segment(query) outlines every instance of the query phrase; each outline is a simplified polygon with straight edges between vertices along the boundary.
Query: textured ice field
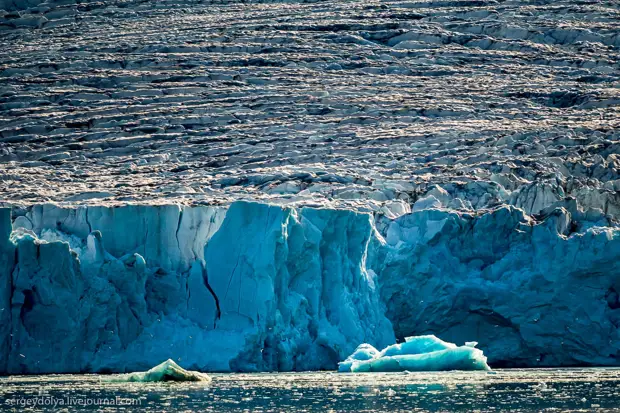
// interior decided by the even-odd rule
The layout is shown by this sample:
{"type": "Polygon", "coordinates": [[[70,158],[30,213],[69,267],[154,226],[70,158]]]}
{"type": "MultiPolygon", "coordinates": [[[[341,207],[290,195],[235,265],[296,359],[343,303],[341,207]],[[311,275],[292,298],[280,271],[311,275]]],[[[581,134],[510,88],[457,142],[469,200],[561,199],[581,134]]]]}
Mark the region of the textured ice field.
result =
{"type": "Polygon", "coordinates": [[[441,185],[440,203],[454,209],[479,209],[509,202],[533,214],[564,196],[574,196],[584,208],[594,207],[616,216],[620,212],[619,84],[620,10],[617,1],[246,1],[79,1],[40,1],[0,0],[0,9],[32,8],[0,14],[0,82],[0,199],[29,204],[51,201],[108,204],[130,201],[146,203],[226,203],[239,198],[380,210],[403,213],[437,184],[441,185]]]}

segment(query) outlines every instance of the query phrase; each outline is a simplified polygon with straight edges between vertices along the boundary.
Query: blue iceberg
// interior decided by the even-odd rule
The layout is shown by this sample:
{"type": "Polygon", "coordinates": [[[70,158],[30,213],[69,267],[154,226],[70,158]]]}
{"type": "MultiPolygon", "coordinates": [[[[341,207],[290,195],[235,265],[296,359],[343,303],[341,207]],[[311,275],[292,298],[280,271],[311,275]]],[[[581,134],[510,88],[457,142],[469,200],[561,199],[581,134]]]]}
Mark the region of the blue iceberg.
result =
{"type": "Polygon", "coordinates": [[[396,344],[387,347],[380,352],[368,344],[362,344],[344,361],[339,364],[339,372],[386,372],[419,371],[475,370],[490,370],[486,358],[481,350],[476,348],[477,342],[468,342],[463,346],[456,346],[455,344],[446,342],[432,335],[422,335],[424,336],[406,337],[404,343],[396,344]]]}

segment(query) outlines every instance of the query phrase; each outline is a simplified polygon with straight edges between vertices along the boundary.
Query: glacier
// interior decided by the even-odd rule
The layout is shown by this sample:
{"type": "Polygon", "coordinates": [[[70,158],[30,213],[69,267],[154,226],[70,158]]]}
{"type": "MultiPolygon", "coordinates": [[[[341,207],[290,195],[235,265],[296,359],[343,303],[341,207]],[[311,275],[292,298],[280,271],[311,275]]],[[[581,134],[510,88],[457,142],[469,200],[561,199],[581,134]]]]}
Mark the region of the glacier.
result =
{"type": "Polygon", "coordinates": [[[482,351],[476,348],[477,342],[467,342],[462,346],[457,346],[453,343],[446,342],[433,335],[406,337],[403,343],[388,346],[380,352],[370,345],[365,343],[358,346],[354,352],[342,362],[339,363],[339,372],[394,372],[417,371],[480,370],[490,370],[482,351]]]}
{"type": "Polygon", "coordinates": [[[284,206],[238,200],[227,206],[140,205],[63,207],[50,204],[0,210],[0,373],[9,374],[146,371],[156,360],[171,359],[195,371],[280,371],[334,369],[363,342],[379,349],[410,336],[432,334],[452,342],[478,341],[491,366],[531,366],[620,365],[620,231],[601,214],[585,213],[569,200],[534,216],[510,205],[480,212],[461,212],[429,206],[395,217],[342,209],[284,206]]]}
{"type": "Polygon", "coordinates": [[[617,92],[620,79],[620,7],[609,1],[392,0],[388,1],[211,0],[0,0],[0,373],[144,371],[167,358],[185,367],[203,371],[247,371],[335,369],[361,342],[378,349],[413,336],[433,334],[455,344],[475,339],[493,367],[619,365],[620,100],[617,92]]]}

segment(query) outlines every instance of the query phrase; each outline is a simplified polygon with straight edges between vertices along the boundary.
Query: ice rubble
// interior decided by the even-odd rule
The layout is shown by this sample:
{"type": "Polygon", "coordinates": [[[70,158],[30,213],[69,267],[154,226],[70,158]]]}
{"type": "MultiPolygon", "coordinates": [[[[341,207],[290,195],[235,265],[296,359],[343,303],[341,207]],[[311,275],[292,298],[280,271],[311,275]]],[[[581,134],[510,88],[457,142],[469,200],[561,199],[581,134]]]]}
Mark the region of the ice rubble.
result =
{"type": "Polygon", "coordinates": [[[185,382],[210,382],[211,378],[207,374],[199,372],[185,370],[172,360],[169,359],[164,362],[152,368],[145,372],[135,372],[109,378],[106,378],[106,381],[121,382],[162,382],[166,381],[185,382]]]}
{"type": "Polygon", "coordinates": [[[601,225],[600,215],[572,215],[570,201],[535,218],[514,207],[503,207],[483,213],[465,213],[436,209],[420,209],[393,219],[347,210],[283,207],[242,201],[223,207],[139,206],[60,208],[49,204],[17,211],[12,226],[10,209],[0,209],[0,371],[6,373],[96,372],[140,371],[149,368],[153,359],[178,359],[195,371],[243,371],[333,369],[362,342],[381,348],[410,335],[435,334],[451,342],[479,341],[492,366],[526,366],[619,365],[620,345],[620,267],[620,229],[601,225]]]}
{"type": "Polygon", "coordinates": [[[406,337],[404,343],[396,344],[387,347],[380,352],[368,344],[361,344],[347,359],[339,363],[339,372],[388,372],[411,371],[479,370],[490,370],[486,358],[481,350],[475,348],[477,342],[468,342],[463,346],[458,347],[454,344],[443,341],[433,335],[406,337]]]}

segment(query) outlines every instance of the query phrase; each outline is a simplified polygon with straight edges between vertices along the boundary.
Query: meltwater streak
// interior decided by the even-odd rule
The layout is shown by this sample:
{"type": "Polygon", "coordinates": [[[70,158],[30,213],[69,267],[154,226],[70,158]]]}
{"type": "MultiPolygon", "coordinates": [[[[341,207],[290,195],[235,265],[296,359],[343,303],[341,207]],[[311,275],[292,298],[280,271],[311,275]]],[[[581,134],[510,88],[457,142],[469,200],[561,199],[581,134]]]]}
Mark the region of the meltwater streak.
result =
{"type": "MultiPolygon", "coordinates": [[[[335,411],[349,412],[412,411],[420,412],[443,411],[517,411],[521,412],[568,411],[608,412],[620,405],[620,369],[589,368],[585,369],[530,369],[500,370],[492,372],[390,373],[344,374],[331,372],[299,373],[214,374],[212,384],[188,383],[117,383],[103,382],[100,375],[82,375],[14,376],[0,379],[0,400],[4,411],[21,411],[24,407],[18,404],[29,400],[50,401],[71,400],[69,411],[160,411],[164,409],[170,412],[192,410],[212,412],[250,411],[255,412],[288,411],[322,412],[335,411]]],[[[55,411],[64,406],[39,405],[33,411],[55,411]]]]}

